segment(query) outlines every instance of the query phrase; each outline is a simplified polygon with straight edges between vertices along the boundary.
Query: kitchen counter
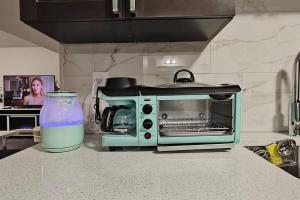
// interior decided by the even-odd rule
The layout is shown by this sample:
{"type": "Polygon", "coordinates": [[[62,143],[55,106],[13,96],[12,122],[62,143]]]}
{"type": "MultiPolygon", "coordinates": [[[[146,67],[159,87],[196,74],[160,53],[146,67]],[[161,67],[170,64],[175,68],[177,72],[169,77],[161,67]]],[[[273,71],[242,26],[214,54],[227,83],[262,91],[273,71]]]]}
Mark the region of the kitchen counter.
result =
{"type": "MultiPolygon", "coordinates": [[[[87,135],[84,143],[78,150],[62,153],[45,153],[39,144],[6,158],[0,161],[0,189],[1,199],[8,200],[12,199],[37,200],[83,199],[87,200],[102,199],[138,199],[176,199],[181,200],[186,199],[209,200],[214,199],[239,200],[254,199],[275,200],[279,199],[292,200],[300,199],[300,180],[278,168],[246,149],[241,145],[265,145],[278,139],[286,138],[287,135],[271,133],[241,133],[241,144],[237,145],[231,151],[195,151],[183,153],[158,153],[152,150],[135,151],[134,149],[120,152],[110,152],[100,149],[100,135],[87,135]]],[[[293,137],[300,145],[300,137],[293,137]]]]}
{"type": "Polygon", "coordinates": [[[277,141],[278,140],[282,140],[288,138],[292,139],[296,141],[297,145],[300,145],[300,136],[289,136],[288,133],[283,133],[265,132],[242,132],[240,138],[240,145],[245,146],[264,146],[277,141]]]}

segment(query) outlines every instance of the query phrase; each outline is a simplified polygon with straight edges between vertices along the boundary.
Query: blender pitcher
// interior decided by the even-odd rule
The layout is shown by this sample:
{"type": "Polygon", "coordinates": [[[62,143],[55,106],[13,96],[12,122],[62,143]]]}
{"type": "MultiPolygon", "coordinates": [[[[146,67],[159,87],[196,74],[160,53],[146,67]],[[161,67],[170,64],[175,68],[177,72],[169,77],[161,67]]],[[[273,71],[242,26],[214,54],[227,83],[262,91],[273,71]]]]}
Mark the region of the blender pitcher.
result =
{"type": "Polygon", "coordinates": [[[49,152],[60,152],[69,151],[78,148],[81,144],[83,140],[84,135],[83,118],[83,113],[82,108],[79,101],[77,97],[77,93],[67,92],[48,92],[43,106],[40,115],[41,137],[42,145],[45,150],[49,152]]]}

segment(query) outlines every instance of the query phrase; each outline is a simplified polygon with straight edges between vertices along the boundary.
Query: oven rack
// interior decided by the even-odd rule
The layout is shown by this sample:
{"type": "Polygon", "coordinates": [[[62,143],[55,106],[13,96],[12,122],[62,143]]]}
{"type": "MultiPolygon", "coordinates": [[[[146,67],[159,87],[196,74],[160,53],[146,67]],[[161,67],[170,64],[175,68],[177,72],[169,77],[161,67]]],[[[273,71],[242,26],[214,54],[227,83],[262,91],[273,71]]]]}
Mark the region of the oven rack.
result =
{"type": "Polygon", "coordinates": [[[163,120],[159,120],[160,129],[159,131],[162,136],[195,136],[214,135],[219,135],[232,134],[232,129],[221,124],[212,121],[196,119],[165,119],[163,120]]]}

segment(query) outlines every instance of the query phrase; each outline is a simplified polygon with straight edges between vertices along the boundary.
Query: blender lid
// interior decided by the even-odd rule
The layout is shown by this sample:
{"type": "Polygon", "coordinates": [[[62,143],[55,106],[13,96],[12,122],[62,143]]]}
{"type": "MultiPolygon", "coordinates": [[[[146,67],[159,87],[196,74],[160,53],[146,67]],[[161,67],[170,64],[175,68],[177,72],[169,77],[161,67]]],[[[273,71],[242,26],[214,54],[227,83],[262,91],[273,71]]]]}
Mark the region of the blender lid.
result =
{"type": "Polygon", "coordinates": [[[73,92],[63,91],[59,91],[61,92],[49,92],[45,95],[48,96],[52,96],[67,97],[77,97],[78,95],[77,93],[73,92]]]}

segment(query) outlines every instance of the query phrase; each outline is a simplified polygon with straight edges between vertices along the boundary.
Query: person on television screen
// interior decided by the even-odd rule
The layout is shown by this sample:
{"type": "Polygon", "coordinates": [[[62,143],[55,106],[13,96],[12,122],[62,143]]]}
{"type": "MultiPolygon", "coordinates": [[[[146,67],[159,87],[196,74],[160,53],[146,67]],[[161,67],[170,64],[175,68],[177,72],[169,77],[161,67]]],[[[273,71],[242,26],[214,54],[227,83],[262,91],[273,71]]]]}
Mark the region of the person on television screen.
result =
{"type": "Polygon", "coordinates": [[[31,80],[30,89],[30,95],[24,97],[24,101],[23,104],[26,105],[42,105],[43,103],[43,95],[44,97],[43,88],[43,82],[40,78],[36,77],[31,80]]]}

